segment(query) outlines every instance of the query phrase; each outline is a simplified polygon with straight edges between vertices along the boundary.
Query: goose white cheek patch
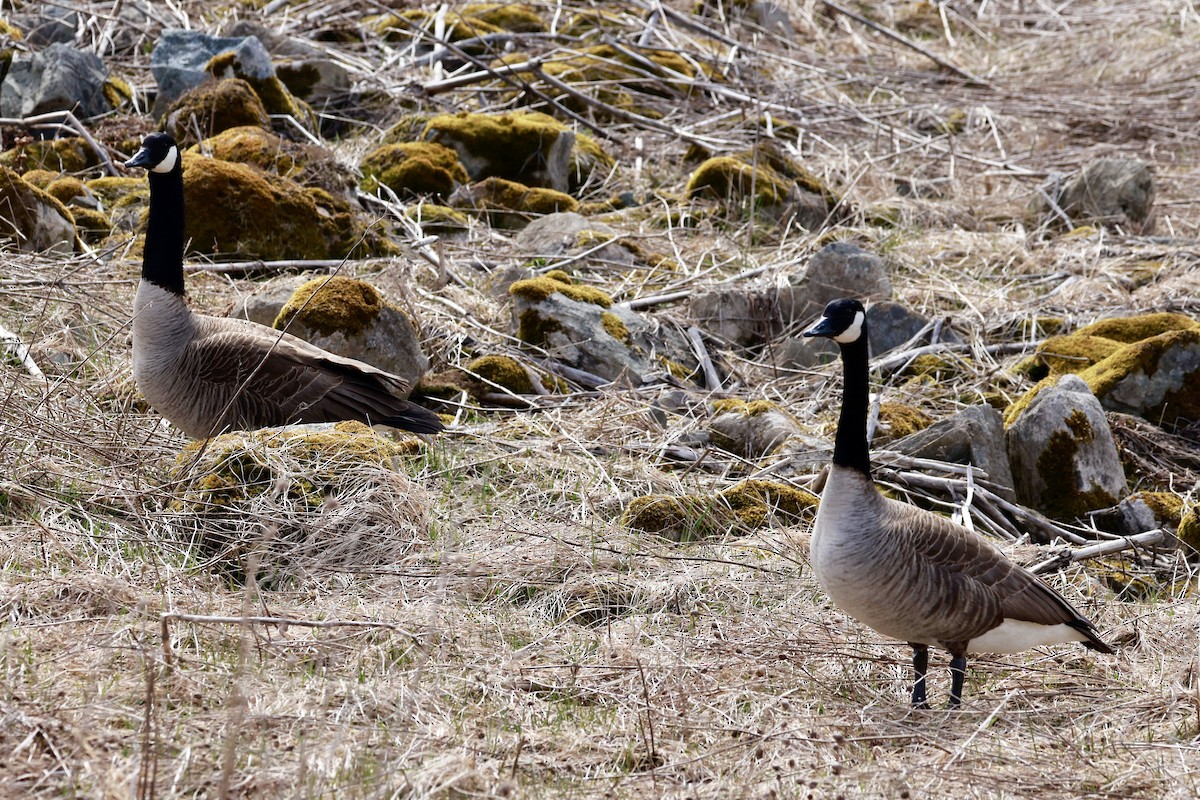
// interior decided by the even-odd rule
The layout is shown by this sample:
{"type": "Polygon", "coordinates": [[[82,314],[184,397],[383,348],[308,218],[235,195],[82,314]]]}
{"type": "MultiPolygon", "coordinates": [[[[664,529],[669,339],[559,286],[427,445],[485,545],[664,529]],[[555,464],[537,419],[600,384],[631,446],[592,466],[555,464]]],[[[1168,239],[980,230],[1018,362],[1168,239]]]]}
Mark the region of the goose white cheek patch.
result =
{"type": "Polygon", "coordinates": [[[152,171],[158,173],[168,173],[172,171],[179,159],[178,147],[172,146],[164,158],[157,164],[150,168],[152,171]]]}
{"type": "Polygon", "coordinates": [[[848,344],[856,341],[860,338],[865,318],[865,314],[860,311],[855,314],[854,322],[845,330],[836,336],[832,337],[835,342],[842,344],[848,344]]]}

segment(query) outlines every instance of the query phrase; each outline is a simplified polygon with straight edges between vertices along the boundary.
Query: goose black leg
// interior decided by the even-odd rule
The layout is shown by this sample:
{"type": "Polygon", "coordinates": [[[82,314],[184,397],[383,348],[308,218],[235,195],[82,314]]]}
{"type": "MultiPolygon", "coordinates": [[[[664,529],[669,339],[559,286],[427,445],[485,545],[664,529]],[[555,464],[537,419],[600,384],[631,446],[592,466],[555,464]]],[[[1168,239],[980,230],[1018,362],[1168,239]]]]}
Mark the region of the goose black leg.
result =
{"type": "Polygon", "coordinates": [[[916,708],[925,709],[929,708],[926,691],[926,675],[928,664],[928,646],[923,644],[909,643],[913,650],[913,660],[914,682],[912,693],[912,706],[916,708]]]}
{"type": "Polygon", "coordinates": [[[966,667],[966,655],[962,652],[952,653],[952,658],[950,666],[952,681],[949,703],[950,708],[960,706],[966,667]]]}

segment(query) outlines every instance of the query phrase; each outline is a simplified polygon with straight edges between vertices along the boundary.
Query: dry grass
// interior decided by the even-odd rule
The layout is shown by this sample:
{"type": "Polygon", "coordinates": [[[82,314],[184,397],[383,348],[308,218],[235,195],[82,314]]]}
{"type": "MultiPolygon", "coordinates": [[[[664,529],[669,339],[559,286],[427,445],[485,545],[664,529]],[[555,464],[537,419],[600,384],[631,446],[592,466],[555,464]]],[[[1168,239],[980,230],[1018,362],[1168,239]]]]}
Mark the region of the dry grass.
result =
{"type": "MultiPolygon", "coordinates": [[[[691,470],[661,449],[704,423],[687,412],[656,424],[646,409],[667,387],[551,397],[529,412],[463,410],[457,426],[389,474],[350,468],[336,504],[266,504],[245,519],[247,541],[282,524],[311,536],[350,529],[370,546],[325,559],[311,548],[288,579],[263,582],[273,554],[257,550],[244,585],[213,565],[190,533],[205,527],[203,514],[180,519],[182,436],[139,405],[129,378],[127,321],[138,266],[120,250],[56,259],[6,253],[0,284],[0,323],[31,343],[45,382],[0,355],[0,753],[0,795],[30,797],[748,797],[1194,797],[1200,794],[1200,692],[1194,576],[1175,558],[1137,602],[1120,602],[1082,566],[1050,577],[1120,648],[1112,657],[1064,647],[972,661],[965,710],[910,711],[908,649],[880,639],[828,605],[806,567],[804,530],[771,527],[682,546],[629,533],[615,523],[629,497],[652,492],[712,494],[757,469],[719,451],[691,470]],[[325,627],[172,619],[163,642],[162,613],[329,622],[325,627]],[[347,529],[329,514],[361,513],[347,529]]],[[[855,212],[842,231],[888,257],[900,301],[950,320],[976,343],[1030,340],[1031,320],[1053,314],[1073,326],[1106,314],[1172,308],[1196,314],[1196,60],[1200,20],[1188,2],[946,4],[946,22],[906,21],[913,3],[879,3],[877,17],[990,82],[985,88],[952,82],[922,57],[806,0],[786,4],[798,29],[794,37],[758,36],[715,17],[651,22],[650,4],[628,3],[620,16],[624,41],[640,34],[722,69],[722,84],[752,98],[646,95],[668,124],[741,147],[754,141],[761,111],[805,124],[800,150],[810,168],[847,193],[855,212]],[[1064,237],[1039,229],[1023,212],[1042,176],[1108,153],[1141,155],[1157,166],[1160,237],[1064,237]],[[895,178],[940,180],[943,200],[896,195],[895,178]],[[952,138],[929,126],[963,109],[967,127],[952,138]],[[863,221],[886,207],[896,224],[872,228],[863,221]],[[723,36],[747,43],[736,55],[716,44],[723,36]]],[[[477,227],[442,250],[469,286],[443,286],[419,260],[347,265],[415,307],[435,366],[466,364],[479,348],[512,349],[507,307],[482,289],[493,269],[524,262],[509,240],[477,227]]],[[[660,228],[643,207],[611,222],[685,265],[676,275],[644,285],[598,268],[591,278],[626,297],[703,286],[761,266],[771,275],[800,268],[821,238],[705,219],[695,229],[660,228]]],[[[771,352],[730,358],[732,393],[786,404],[818,443],[828,437],[835,370],[786,373],[771,352]]],[[[597,196],[623,190],[663,194],[656,212],[680,205],[682,144],[673,133],[606,123],[621,168],[597,196]]],[[[883,391],[941,417],[991,391],[1021,392],[1010,358],[976,355],[934,387],[889,375],[883,391]]],[[[1195,500],[1197,436],[1128,428],[1123,439],[1154,481],[1195,500]]],[[[338,49],[364,87],[401,95],[407,82],[439,78],[398,44],[372,40],[338,49]]],[[[370,2],[272,3],[265,24],[294,35],[357,27],[370,2]]],[[[258,10],[187,2],[153,6],[149,36],[182,22],[211,31],[258,10]]],[[[90,41],[123,75],[148,84],[147,58],[136,44],[111,54],[101,34],[111,3],[65,3],[96,14],[90,41]]],[[[195,305],[219,313],[250,288],[248,281],[201,273],[189,278],[195,305]]],[[[430,98],[431,107],[503,107],[512,94],[490,82],[430,98]]],[[[949,693],[944,653],[931,680],[935,702],[949,693]]],[[[1013,547],[1023,563],[1042,561],[1045,548],[1013,547]]],[[[546,39],[529,48],[570,48],[580,41],[546,39]]],[[[353,138],[336,146],[346,159],[364,147],[353,138]]]]}

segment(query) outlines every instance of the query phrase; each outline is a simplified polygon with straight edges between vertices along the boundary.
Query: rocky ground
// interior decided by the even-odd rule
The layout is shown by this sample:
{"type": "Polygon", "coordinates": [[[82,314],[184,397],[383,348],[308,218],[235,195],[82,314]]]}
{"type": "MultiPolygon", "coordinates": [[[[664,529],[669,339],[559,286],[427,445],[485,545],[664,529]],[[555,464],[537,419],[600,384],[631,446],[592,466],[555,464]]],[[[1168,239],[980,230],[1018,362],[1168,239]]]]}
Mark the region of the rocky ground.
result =
{"type": "MultiPolygon", "coordinates": [[[[0,753],[0,795],[107,797],[1195,797],[1200,791],[1200,701],[1196,604],[1200,454],[1200,200],[1196,196],[1200,18],[1188,2],[1092,3],[581,2],[428,6],[348,0],[147,3],[7,3],[2,29],[0,275],[0,753]],[[849,293],[871,300],[874,459],[886,490],[983,530],[1092,617],[1116,656],[1063,647],[973,659],[964,710],[910,711],[908,650],[863,628],[828,603],[806,567],[806,542],[836,417],[840,371],[830,352],[797,335],[828,300],[849,293]],[[351,424],[188,440],[143,404],[130,377],[128,326],[144,231],[145,178],[118,169],[148,131],[165,128],[184,146],[190,301],[206,313],[245,315],[402,374],[449,428],[427,441],[351,424]]],[[[930,693],[944,700],[949,677],[940,653],[930,693]]]]}

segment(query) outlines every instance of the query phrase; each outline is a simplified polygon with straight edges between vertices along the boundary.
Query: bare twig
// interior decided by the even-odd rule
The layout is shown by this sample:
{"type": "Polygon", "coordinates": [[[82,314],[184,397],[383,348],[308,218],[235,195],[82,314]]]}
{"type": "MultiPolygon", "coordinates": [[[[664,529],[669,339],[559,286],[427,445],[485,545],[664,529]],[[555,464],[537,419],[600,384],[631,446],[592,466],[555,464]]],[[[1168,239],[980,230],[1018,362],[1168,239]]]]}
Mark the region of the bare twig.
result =
{"type": "Polygon", "coordinates": [[[1162,529],[1155,529],[1138,534],[1077,548],[1063,548],[1060,552],[1031,568],[1032,573],[1043,574],[1061,569],[1070,563],[1097,558],[1141,547],[1151,547],[1161,542],[1166,534],[1162,529]]]}

